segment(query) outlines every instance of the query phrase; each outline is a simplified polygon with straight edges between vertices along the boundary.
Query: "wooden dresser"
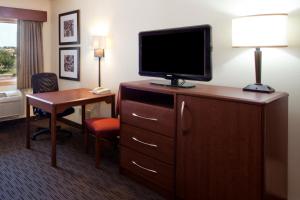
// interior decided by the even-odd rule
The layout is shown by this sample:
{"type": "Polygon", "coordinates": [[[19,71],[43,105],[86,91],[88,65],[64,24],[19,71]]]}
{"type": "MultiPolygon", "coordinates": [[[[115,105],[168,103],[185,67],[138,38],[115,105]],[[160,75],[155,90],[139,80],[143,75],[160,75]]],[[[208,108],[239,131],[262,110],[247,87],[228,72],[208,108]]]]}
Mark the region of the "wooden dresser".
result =
{"type": "Polygon", "coordinates": [[[125,174],[159,192],[169,199],[203,200],[287,200],[287,147],[288,125],[288,94],[279,92],[268,94],[245,92],[238,88],[203,85],[198,85],[194,88],[187,89],[175,88],[153,85],[146,81],[138,81],[121,84],[121,148],[120,171],[125,174]]]}

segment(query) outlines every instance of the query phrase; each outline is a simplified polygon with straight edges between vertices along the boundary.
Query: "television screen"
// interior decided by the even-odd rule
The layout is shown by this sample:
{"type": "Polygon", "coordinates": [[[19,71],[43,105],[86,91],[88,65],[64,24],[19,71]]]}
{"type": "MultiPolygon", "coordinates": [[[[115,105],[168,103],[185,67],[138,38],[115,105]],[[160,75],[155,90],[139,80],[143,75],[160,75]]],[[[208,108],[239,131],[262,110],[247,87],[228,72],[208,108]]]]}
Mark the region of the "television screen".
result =
{"type": "Polygon", "coordinates": [[[162,77],[170,79],[184,79],[208,81],[211,79],[211,46],[210,41],[211,29],[209,25],[201,25],[203,26],[198,26],[179,28],[162,30],[141,32],[139,35],[139,75],[162,77]]]}

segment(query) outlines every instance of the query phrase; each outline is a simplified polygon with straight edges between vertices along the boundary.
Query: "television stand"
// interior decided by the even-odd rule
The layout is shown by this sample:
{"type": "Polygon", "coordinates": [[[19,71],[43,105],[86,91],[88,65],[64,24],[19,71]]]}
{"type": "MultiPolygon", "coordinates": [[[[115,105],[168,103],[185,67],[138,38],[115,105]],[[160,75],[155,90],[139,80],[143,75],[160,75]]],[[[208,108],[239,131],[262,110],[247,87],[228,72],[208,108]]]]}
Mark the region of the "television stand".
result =
{"type": "Polygon", "coordinates": [[[120,89],[120,172],[150,187],[163,195],[168,199],[192,200],[196,199],[213,200],[219,199],[228,200],[287,200],[288,138],[288,93],[275,92],[270,94],[247,92],[237,88],[196,84],[195,88],[189,89],[170,87],[162,87],[151,84],[147,81],[136,81],[121,84],[120,89]]]}
{"type": "Polygon", "coordinates": [[[171,81],[163,80],[151,80],[150,82],[151,84],[160,85],[172,87],[188,88],[192,88],[196,86],[195,85],[191,83],[186,83],[188,82],[183,81],[180,83],[179,84],[179,79],[171,79],[171,81]]]}

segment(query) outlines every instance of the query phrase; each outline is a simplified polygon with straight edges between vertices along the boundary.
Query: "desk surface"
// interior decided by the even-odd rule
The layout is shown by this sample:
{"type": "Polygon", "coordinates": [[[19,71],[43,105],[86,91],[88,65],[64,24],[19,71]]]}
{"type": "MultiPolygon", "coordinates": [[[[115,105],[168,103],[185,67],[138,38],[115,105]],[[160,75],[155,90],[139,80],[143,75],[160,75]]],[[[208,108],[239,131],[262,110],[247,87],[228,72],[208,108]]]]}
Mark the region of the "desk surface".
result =
{"type": "Polygon", "coordinates": [[[56,105],[70,103],[82,102],[82,101],[95,99],[102,98],[104,97],[113,95],[113,93],[104,94],[98,95],[100,94],[93,94],[90,89],[85,88],[81,88],[79,89],[63,90],[59,91],[43,93],[29,94],[25,95],[28,97],[43,102],[47,104],[56,105]]]}

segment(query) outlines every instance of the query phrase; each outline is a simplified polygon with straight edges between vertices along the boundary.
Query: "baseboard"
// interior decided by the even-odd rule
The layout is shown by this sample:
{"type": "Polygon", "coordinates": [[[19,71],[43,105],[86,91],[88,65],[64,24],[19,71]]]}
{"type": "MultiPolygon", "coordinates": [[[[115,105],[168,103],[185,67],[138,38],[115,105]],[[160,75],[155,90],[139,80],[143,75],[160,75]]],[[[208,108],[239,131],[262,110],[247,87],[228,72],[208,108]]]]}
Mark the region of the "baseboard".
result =
{"type": "Polygon", "coordinates": [[[58,121],[70,126],[75,128],[82,129],[82,125],[78,123],[65,118],[61,118],[56,120],[58,120],[58,121]]]}
{"type": "MultiPolygon", "coordinates": [[[[5,121],[1,121],[0,123],[0,127],[9,126],[13,125],[17,123],[24,123],[26,122],[26,118],[24,117],[20,118],[18,118],[5,121]]],[[[58,119],[56,120],[65,124],[75,128],[82,129],[82,125],[73,121],[63,118],[58,119]]],[[[31,116],[31,121],[41,120],[41,118],[37,118],[36,116],[31,116]]]]}
{"type": "Polygon", "coordinates": [[[287,200],[287,198],[280,197],[270,194],[267,193],[265,196],[265,199],[268,200],[287,200]]]}
{"type": "Polygon", "coordinates": [[[0,127],[8,126],[13,125],[17,123],[21,123],[26,122],[26,118],[18,118],[14,119],[10,119],[5,121],[1,121],[0,123],[0,127]]]}

